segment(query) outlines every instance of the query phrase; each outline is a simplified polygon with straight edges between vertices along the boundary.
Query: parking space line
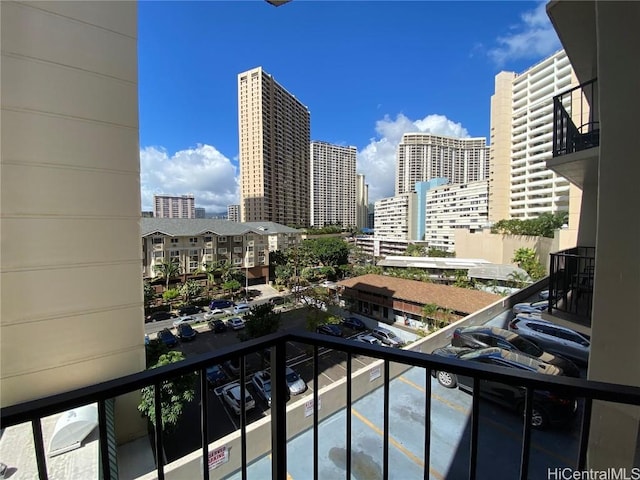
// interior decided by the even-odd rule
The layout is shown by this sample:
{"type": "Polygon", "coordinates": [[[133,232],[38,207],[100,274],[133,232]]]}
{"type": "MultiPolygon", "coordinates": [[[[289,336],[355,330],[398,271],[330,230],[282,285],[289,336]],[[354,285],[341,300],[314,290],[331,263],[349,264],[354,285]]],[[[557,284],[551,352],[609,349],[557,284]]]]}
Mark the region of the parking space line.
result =
{"type": "MultiPolygon", "coordinates": [[[[575,460],[568,459],[542,446],[532,441],[532,447],[544,454],[563,462],[568,465],[572,465],[575,460]]],[[[519,434],[509,429],[509,428],[494,420],[489,418],[484,418],[482,420],[487,422],[492,426],[502,431],[517,440],[521,440],[522,436],[519,434]]],[[[445,404],[455,409],[464,413],[468,413],[471,411],[462,407],[443,398],[436,394],[435,395],[432,390],[432,397],[445,404]]],[[[399,380],[415,388],[424,393],[426,391],[424,388],[405,378],[400,375],[399,380]]]]}
{"type": "MultiPolygon", "coordinates": [[[[396,440],[393,437],[389,436],[389,443],[396,448],[421,468],[424,469],[424,461],[419,458],[396,440]]],[[[360,413],[352,407],[351,411],[353,415],[382,437],[384,432],[360,413]]],[[[444,480],[444,476],[439,472],[430,466],[429,471],[431,475],[440,480],[444,480]]]]}

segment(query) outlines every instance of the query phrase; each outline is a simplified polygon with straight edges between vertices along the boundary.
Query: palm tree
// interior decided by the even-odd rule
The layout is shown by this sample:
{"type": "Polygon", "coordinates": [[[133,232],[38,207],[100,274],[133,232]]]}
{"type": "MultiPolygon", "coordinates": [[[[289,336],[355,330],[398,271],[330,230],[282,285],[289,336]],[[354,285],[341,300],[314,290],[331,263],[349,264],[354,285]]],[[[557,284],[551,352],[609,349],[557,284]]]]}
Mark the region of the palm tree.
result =
{"type": "Polygon", "coordinates": [[[159,264],[153,266],[154,270],[163,277],[165,278],[166,282],[166,286],[165,290],[169,290],[169,284],[170,278],[175,276],[179,274],[181,269],[179,263],[173,259],[169,261],[164,261],[159,264]]]}

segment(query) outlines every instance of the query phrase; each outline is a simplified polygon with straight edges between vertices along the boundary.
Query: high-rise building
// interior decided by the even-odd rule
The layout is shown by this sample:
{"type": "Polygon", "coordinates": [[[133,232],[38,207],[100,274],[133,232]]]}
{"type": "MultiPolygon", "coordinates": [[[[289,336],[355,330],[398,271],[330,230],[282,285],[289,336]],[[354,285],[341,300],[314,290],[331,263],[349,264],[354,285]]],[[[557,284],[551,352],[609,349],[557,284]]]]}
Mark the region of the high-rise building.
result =
{"type": "Polygon", "coordinates": [[[485,138],[456,138],[426,133],[405,133],[397,149],[396,180],[396,195],[414,191],[414,187],[417,182],[422,182],[441,177],[449,178],[450,183],[466,183],[488,179],[489,154],[485,138]]]}
{"type": "Polygon", "coordinates": [[[194,211],[195,215],[194,219],[195,218],[203,219],[206,218],[206,209],[202,207],[195,207],[194,211]]]}
{"type": "Polygon", "coordinates": [[[240,205],[238,204],[227,205],[227,218],[229,221],[238,222],[240,221],[240,205]]]}
{"type": "Polygon", "coordinates": [[[193,195],[191,194],[176,196],[170,195],[158,194],[154,196],[154,218],[196,218],[195,213],[195,200],[193,195]]]}
{"type": "Polygon", "coordinates": [[[553,97],[571,86],[574,76],[571,65],[564,51],[559,51],[528,69],[521,74],[502,72],[495,77],[495,92],[491,100],[490,184],[489,188],[490,202],[489,218],[492,223],[509,218],[537,218],[540,214],[569,211],[570,186],[568,181],[547,168],[546,161],[552,157],[553,97]]]}
{"type": "Polygon", "coordinates": [[[416,193],[407,193],[400,195],[381,199],[375,202],[375,235],[380,238],[406,240],[413,240],[416,236],[416,224],[415,219],[416,197],[416,193]]]}
{"type": "Polygon", "coordinates": [[[241,218],[242,222],[253,221],[271,221],[287,225],[309,226],[310,220],[310,115],[308,108],[260,67],[238,74],[238,90],[241,218]]]}
{"type": "Polygon", "coordinates": [[[317,227],[328,225],[341,225],[345,227],[351,227],[356,225],[356,147],[350,146],[341,146],[319,141],[313,141],[310,148],[311,176],[311,225],[317,227]]]}
{"type": "Polygon", "coordinates": [[[368,215],[369,211],[368,204],[368,186],[365,182],[365,174],[356,174],[356,225],[359,230],[368,227],[368,215]]]}

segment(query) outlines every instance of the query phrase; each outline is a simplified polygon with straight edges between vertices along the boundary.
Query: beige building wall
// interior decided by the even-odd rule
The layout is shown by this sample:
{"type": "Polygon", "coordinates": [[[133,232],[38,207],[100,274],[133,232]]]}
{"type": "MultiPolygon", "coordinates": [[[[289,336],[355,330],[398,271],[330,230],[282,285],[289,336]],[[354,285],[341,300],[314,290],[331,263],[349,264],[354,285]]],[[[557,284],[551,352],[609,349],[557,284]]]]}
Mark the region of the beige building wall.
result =
{"type": "Polygon", "coordinates": [[[489,221],[493,223],[509,217],[510,181],[511,139],[511,107],[513,87],[513,81],[517,75],[513,72],[501,72],[495,76],[495,92],[491,99],[491,105],[489,163],[489,221]]]}
{"type": "Polygon", "coordinates": [[[26,3],[1,2],[1,118],[2,136],[0,174],[1,253],[0,260],[0,404],[5,406],[92,384],[142,370],[145,366],[140,236],[140,188],[138,130],[137,13],[136,2],[48,2],[26,3]]]}

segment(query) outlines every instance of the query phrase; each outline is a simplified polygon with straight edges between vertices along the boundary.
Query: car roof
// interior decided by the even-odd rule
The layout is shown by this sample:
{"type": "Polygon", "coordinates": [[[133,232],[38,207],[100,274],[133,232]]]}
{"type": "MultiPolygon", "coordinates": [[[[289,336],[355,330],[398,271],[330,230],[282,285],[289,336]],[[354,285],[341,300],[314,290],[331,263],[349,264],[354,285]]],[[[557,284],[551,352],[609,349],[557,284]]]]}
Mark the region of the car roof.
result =
{"type": "Polygon", "coordinates": [[[460,358],[465,359],[471,359],[485,357],[501,358],[508,361],[519,364],[521,366],[535,372],[556,375],[560,372],[560,369],[552,365],[548,364],[528,355],[495,347],[487,348],[474,350],[461,354],[460,358]]]}
{"type": "Polygon", "coordinates": [[[515,333],[498,327],[478,326],[471,326],[469,327],[464,327],[457,329],[460,333],[482,333],[499,337],[503,338],[507,340],[520,336],[515,333]]]}

